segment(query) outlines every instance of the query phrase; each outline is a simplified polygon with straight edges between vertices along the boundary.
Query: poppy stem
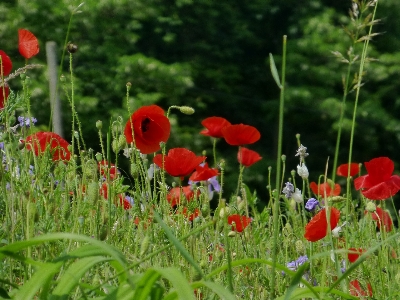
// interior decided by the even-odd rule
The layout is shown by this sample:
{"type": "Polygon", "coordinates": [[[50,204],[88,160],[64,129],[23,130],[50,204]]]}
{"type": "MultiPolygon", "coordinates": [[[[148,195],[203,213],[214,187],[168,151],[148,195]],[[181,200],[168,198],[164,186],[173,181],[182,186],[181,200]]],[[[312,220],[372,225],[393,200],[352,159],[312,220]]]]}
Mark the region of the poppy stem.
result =
{"type": "Polygon", "coordinates": [[[283,129],[284,107],[285,78],[286,60],[286,52],[287,36],[284,34],[283,39],[282,69],[280,92],[279,121],[278,130],[278,141],[277,158],[276,185],[276,193],[274,205],[273,210],[273,236],[272,259],[273,263],[272,270],[271,287],[270,298],[274,298],[276,293],[275,288],[276,278],[275,265],[277,258],[277,250],[279,227],[279,198],[280,192],[282,188],[280,181],[281,177],[281,167],[282,145],[283,129]]]}

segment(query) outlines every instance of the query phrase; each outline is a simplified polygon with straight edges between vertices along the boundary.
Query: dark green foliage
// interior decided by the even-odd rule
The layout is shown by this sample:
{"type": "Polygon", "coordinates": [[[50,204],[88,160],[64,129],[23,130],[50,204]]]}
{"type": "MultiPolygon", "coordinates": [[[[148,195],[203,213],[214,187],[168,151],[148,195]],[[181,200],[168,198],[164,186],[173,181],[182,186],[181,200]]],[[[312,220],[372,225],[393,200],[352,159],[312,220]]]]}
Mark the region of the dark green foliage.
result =
{"type": "MultiPolygon", "coordinates": [[[[347,65],[337,61],[331,51],[340,51],[344,56],[353,42],[343,28],[354,29],[348,16],[351,1],[326,1],[318,0],[305,2],[269,0],[243,1],[173,0],[103,1],[91,0],[78,9],[83,12],[73,14],[68,39],[79,46],[79,50],[73,55],[76,107],[83,124],[83,134],[89,147],[98,148],[95,123],[99,118],[106,123],[120,115],[127,121],[126,83],[131,81],[130,100],[130,111],[144,104],[157,103],[166,109],[171,105],[189,105],[196,109],[196,115],[180,117],[174,127],[169,146],[189,147],[197,153],[205,149],[211,160],[211,144],[207,138],[198,135],[202,118],[214,115],[225,117],[233,123],[245,123],[256,127],[262,132],[262,139],[251,148],[259,152],[264,158],[247,173],[248,183],[258,189],[264,201],[266,195],[267,167],[275,161],[277,115],[279,91],[269,71],[269,53],[273,53],[279,73],[282,34],[288,34],[287,93],[283,151],[288,157],[287,164],[289,169],[294,169],[298,162],[294,157],[296,146],[295,134],[300,132],[304,146],[308,146],[311,155],[319,154],[308,166],[313,180],[324,171],[327,158],[333,156],[338,125],[339,108],[343,93],[342,78],[345,74],[347,65]]],[[[400,125],[397,106],[400,106],[398,76],[400,71],[399,40],[400,25],[398,16],[400,9],[395,0],[379,2],[378,12],[382,22],[373,31],[385,33],[372,39],[370,56],[380,60],[367,65],[365,83],[360,98],[353,160],[359,162],[366,161],[377,155],[386,155],[399,162],[400,125]]],[[[45,41],[54,40],[58,43],[60,60],[72,11],[79,5],[80,1],[61,1],[56,4],[43,0],[33,1],[7,1],[0,4],[0,32],[1,46],[13,60],[15,69],[23,64],[17,48],[17,28],[27,28],[37,35],[41,48],[39,55],[31,62],[45,64],[45,41]]],[[[42,126],[48,126],[50,113],[46,72],[45,68],[32,72],[32,110],[42,126]]],[[[344,120],[342,145],[338,163],[347,161],[349,130],[354,93],[349,93],[344,120]]],[[[227,166],[228,183],[236,180],[236,150],[221,141],[218,145],[219,154],[230,162],[227,166]]],[[[61,73],[68,77],[68,53],[62,61],[61,73]]],[[[60,92],[65,112],[70,111],[66,97],[60,92]]],[[[65,115],[65,133],[70,131],[70,117],[65,115]]],[[[10,86],[16,90],[21,83],[13,79],[10,86]]],[[[356,54],[360,54],[361,43],[353,49],[356,54]]],[[[357,61],[352,68],[353,75],[358,69],[357,61]]]]}

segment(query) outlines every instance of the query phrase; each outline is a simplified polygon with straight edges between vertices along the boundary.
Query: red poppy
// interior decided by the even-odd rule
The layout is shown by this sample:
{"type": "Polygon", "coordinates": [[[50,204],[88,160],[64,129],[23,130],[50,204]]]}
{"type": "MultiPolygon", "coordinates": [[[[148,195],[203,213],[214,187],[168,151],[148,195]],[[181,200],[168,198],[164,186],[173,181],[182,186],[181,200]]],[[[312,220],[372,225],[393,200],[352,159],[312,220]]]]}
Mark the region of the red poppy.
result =
{"type": "Polygon", "coordinates": [[[248,125],[240,124],[236,124],[238,125],[230,125],[222,129],[223,136],[226,142],[231,145],[235,146],[239,146],[248,144],[252,144],[259,140],[260,138],[260,133],[255,127],[248,125]]]}
{"type": "Polygon", "coordinates": [[[400,176],[396,175],[392,175],[394,168],[394,162],[387,157],[372,158],[369,162],[365,162],[365,166],[367,170],[368,174],[357,178],[353,181],[356,189],[357,190],[361,189],[362,194],[368,199],[377,200],[383,200],[395,195],[400,189],[400,176]]]}
{"type": "Polygon", "coordinates": [[[350,176],[353,176],[359,173],[359,164],[357,163],[352,163],[350,164],[344,164],[340,165],[337,169],[337,175],[345,177],[349,176],[348,175],[349,165],[350,167],[350,176]]]}
{"type": "MultiPolygon", "coordinates": [[[[130,209],[132,206],[128,199],[122,194],[121,193],[117,195],[116,196],[116,200],[115,204],[117,205],[121,205],[126,210],[130,209]]],[[[108,199],[108,185],[105,181],[101,186],[100,190],[100,194],[103,198],[108,199]]]]}
{"type": "Polygon", "coordinates": [[[35,156],[43,154],[49,147],[54,161],[61,160],[70,160],[71,154],[68,149],[69,143],[56,133],[50,132],[37,132],[28,136],[25,141],[27,150],[32,150],[32,146],[35,156]]]}
{"type": "Polygon", "coordinates": [[[192,221],[199,216],[200,216],[200,212],[199,208],[195,208],[193,212],[189,214],[188,213],[188,209],[187,207],[183,207],[182,214],[190,221],[192,221]]]}
{"type": "Polygon", "coordinates": [[[361,288],[360,283],[358,280],[354,280],[349,283],[349,289],[350,295],[359,297],[362,296],[367,296],[372,297],[373,293],[370,283],[367,284],[367,290],[361,288]]]}
{"type": "Polygon", "coordinates": [[[310,185],[310,187],[314,194],[315,194],[319,197],[320,196],[325,197],[325,192],[326,194],[326,196],[339,196],[340,194],[341,188],[339,184],[334,184],[334,188],[332,190],[333,182],[331,184],[328,180],[328,182],[319,184],[319,187],[315,182],[311,182],[310,185]]]}
{"type": "Polygon", "coordinates": [[[221,117],[210,117],[205,119],[200,123],[207,128],[203,130],[199,133],[201,134],[212,137],[216,138],[220,138],[223,137],[222,129],[223,129],[228,126],[232,124],[231,123],[225,119],[221,117]]]}
{"type": "Polygon", "coordinates": [[[12,64],[11,60],[7,54],[4,51],[0,50],[1,62],[2,71],[1,69],[0,72],[0,76],[8,76],[10,73],[12,69],[12,64]]]}
{"type": "Polygon", "coordinates": [[[6,86],[5,88],[1,87],[0,88],[0,109],[3,109],[5,105],[5,103],[9,95],[9,87],[6,86]]]}
{"type": "Polygon", "coordinates": [[[124,196],[120,194],[119,197],[119,204],[122,205],[123,205],[124,210],[127,210],[131,208],[132,206],[128,199],[125,198],[127,197],[122,197],[124,196]]]}
{"type": "Polygon", "coordinates": [[[348,256],[348,260],[352,263],[356,261],[358,258],[358,257],[362,255],[365,250],[361,248],[355,249],[357,248],[349,248],[348,256]]]}
{"type": "Polygon", "coordinates": [[[241,232],[251,223],[252,219],[246,216],[241,216],[237,214],[232,215],[228,216],[228,224],[231,225],[232,225],[232,231],[241,232]]]}
{"type": "MultiPolygon", "coordinates": [[[[326,209],[324,208],[312,218],[305,228],[305,233],[304,237],[309,241],[314,242],[319,240],[323,238],[327,235],[328,226],[327,222],[326,209]]],[[[340,211],[332,206],[330,213],[330,225],[331,231],[337,226],[339,219],[340,215],[340,211]]]]}
{"type": "MultiPolygon", "coordinates": [[[[175,148],[169,150],[167,156],[164,157],[164,165],[166,172],[172,176],[176,177],[180,177],[182,178],[189,175],[198,166],[207,158],[204,156],[197,156],[191,151],[187,149],[183,148],[175,148]]],[[[154,163],[161,168],[163,168],[163,162],[162,164],[163,155],[158,153],[153,159],[154,163]]]]}
{"type": "MultiPolygon", "coordinates": [[[[107,177],[108,169],[108,163],[106,160],[102,160],[102,161],[98,163],[98,167],[99,171],[102,176],[107,177]]],[[[110,168],[109,173],[111,179],[115,179],[118,175],[119,174],[119,170],[116,168],[114,164],[110,164],[110,168]]]]}
{"type": "Polygon", "coordinates": [[[27,59],[28,59],[34,56],[39,53],[39,46],[38,41],[34,34],[33,35],[30,31],[23,29],[19,29],[18,31],[19,39],[19,43],[18,45],[20,54],[27,59]]]}
{"type": "Polygon", "coordinates": [[[191,186],[186,186],[184,187],[178,187],[172,188],[169,192],[167,196],[167,200],[170,204],[173,207],[181,203],[181,197],[183,196],[189,201],[193,199],[195,195],[192,189],[191,190],[191,186]]]}
{"type": "MultiPolygon", "coordinates": [[[[374,221],[377,221],[377,225],[378,229],[381,229],[381,225],[382,223],[385,228],[386,232],[390,232],[392,229],[393,223],[390,214],[386,211],[378,207],[377,207],[375,212],[371,212],[371,216],[374,221]]],[[[369,212],[365,211],[365,214],[369,212]]]]}
{"type": "Polygon", "coordinates": [[[201,165],[200,165],[196,167],[196,171],[190,176],[189,180],[194,182],[201,181],[205,181],[209,179],[218,175],[219,174],[217,169],[213,168],[209,168],[207,163],[206,162],[203,166],[201,165]]]}
{"type": "Polygon", "coordinates": [[[156,105],[151,105],[149,106],[143,106],[133,113],[126,124],[124,132],[127,142],[131,143],[135,142],[135,146],[139,149],[141,153],[146,154],[152,153],[158,151],[160,148],[160,143],[168,140],[170,133],[170,123],[168,118],[164,114],[164,110],[156,105]]]}
{"type": "Polygon", "coordinates": [[[239,150],[237,156],[239,163],[246,167],[249,167],[255,163],[262,159],[262,157],[256,152],[252,150],[248,149],[244,147],[239,147],[239,150]]]}

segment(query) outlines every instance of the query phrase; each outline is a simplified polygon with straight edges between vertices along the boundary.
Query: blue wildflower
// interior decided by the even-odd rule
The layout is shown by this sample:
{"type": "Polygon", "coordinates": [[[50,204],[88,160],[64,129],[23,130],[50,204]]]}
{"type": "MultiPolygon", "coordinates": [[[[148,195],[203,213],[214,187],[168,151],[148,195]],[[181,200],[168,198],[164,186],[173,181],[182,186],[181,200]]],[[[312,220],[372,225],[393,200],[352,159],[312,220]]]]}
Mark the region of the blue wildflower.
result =
{"type": "Polygon", "coordinates": [[[295,192],[293,184],[289,182],[286,182],[285,185],[287,185],[283,188],[282,192],[288,199],[291,198],[293,193],[295,192]]]}
{"type": "Polygon", "coordinates": [[[306,203],[305,205],[305,209],[309,211],[313,211],[317,206],[321,206],[320,205],[319,201],[314,198],[310,198],[306,203]]]}
{"type": "Polygon", "coordinates": [[[18,122],[20,123],[19,126],[22,127],[30,127],[31,125],[35,125],[35,124],[37,121],[37,119],[33,117],[29,118],[26,118],[22,116],[18,116],[18,122]]]}

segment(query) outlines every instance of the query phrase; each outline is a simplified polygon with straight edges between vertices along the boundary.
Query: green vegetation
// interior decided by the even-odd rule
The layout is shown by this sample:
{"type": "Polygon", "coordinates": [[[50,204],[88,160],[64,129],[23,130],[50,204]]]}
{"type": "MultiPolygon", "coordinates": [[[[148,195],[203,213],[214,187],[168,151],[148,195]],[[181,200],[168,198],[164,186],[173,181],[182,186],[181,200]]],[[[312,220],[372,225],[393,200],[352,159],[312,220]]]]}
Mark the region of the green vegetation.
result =
{"type": "MultiPolygon", "coordinates": [[[[2,49],[8,54],[18,75],[14,79],[3,73],[11,92],[0,112],[1,129],[0,148],[3,160],[0,172],[0,297],[18,299],[397,299],[400,284],[398,216],[395,202],[400,186],[400,177],[392,174],[399,165],[400,123],[397,116],[398,96],[400,9],[395,0],[337,3],[315,0],[301,5],[294,1],[265,0],[261,1],[149,0],[60,1],[56,4],[38,0],[0,3],[2,49]],[[60,60],[58,87],[63,113],[64,139],[52,132],[47,69],[32,64],[46,65],[45,41],[56,41],[60,60]],[[25,28],[35,34],[40,44],[40,53],[24,61],[17,47],[18,28],[25,28]],[[211,116],[223,117],[229,122],[217,130],[220,120],[214,119],[205,125],[202,121],[211,116]],[[67,42],[76,45],[77,51],[67,51],[67,42]],[[349,167],[341,164],[357,162],[349,167]],[[365,162],[366,170],[358,164],[365,162]]],[[[6,57],[1,53],[1,64],[7,64],[6,57]]]]}

